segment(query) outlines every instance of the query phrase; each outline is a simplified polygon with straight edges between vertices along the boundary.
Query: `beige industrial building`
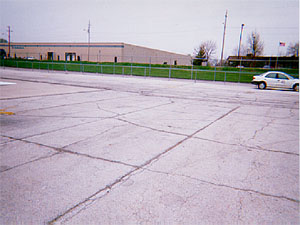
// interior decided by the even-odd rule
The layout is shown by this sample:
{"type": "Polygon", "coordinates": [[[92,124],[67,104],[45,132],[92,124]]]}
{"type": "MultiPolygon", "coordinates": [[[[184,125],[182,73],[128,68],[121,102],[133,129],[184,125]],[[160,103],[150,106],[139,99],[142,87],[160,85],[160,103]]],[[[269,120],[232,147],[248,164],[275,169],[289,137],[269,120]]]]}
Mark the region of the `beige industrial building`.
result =
{"type": "Polygon", "coordinates": [[[178,54],[139,46],[123,43],[46,43],[11,43],[10,45],[7,43],[0,43],[0,49],[4,50],[7,56],[9,54],[11,58],[22,58],[42,60],[74,61],[110,62],[126,62],[154,64],[185,65],[191,65],[191,56],[189,55],[178,54]]]}

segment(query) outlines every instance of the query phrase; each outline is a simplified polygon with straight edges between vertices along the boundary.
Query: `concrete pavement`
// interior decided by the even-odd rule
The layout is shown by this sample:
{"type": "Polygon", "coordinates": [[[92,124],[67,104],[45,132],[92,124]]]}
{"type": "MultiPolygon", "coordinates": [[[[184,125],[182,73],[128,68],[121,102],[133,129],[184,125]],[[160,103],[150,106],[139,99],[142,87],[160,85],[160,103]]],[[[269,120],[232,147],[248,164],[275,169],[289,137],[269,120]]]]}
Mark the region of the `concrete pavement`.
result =
{"type": "Polygon", "coordinates": [[[138,77],[21,70],[1,68],[1,81],[17,84],[1,86],[1,110],[11,111],[16,115],[0,115],[1,128],[0,175],[1,194],[0,209],[0,224],[299,224],[299,93],[279,90],[259,90],[249,84],[237,84],[183,80],[173,80],[138,77]]]}

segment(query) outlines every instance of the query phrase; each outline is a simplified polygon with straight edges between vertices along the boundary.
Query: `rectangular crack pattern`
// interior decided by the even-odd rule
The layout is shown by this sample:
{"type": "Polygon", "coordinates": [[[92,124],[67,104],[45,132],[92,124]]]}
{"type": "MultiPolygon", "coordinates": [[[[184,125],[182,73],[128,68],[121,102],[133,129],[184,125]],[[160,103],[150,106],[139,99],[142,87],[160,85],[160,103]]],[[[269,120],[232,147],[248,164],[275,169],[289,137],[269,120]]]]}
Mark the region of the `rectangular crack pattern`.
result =
{"type": "MultiPolygon", "coordinates": [[[[60,93],[31,95],[17,98],[9,97],[2,99],[3,106],[14,107],[19,110],[15,117],[1,116],[0,120],[6,127],[1,131],[2,145],[7,145],[19,141],[22,145],[31,144],[45,149],[49,149],[50,153],[36,155],[10,167],[1,167],[0,175],[5,176],[28,166],[35,165],[47,160],[53,162],[55,158],[68,157],[96,163],[94,167],[100,171],[101,165],[112,165],[112,169],[121,167],[128,169],[123,170],[103,185],[98,183],[93,190],[82,195],[58,213],[52,214],[43,222],[50,224],[65,222],[72,223],[72,219],[83,214],[96,204],[112,196],[113,191],[119,191],[126,181],[138,179],[146,174],[161,177],[165,176],[177,181],[185,180],[216,189],[240,193],[236,203],[238,207],[236,214],[238,223],[245,223],[243,215],[246,204],[241,196],[245,194],[257,196],[257,198],[272,199],[299,206],[299,199],[291,192],[275,192],[256,186],[228,182],[224,179],[217,179],[222,173],[215,177],[207,177],[203,173],[199,175],[177,170],[175,162],[168,171],[161,165],[178,152],[187,154],[184,149],[195,143],[201,143],[194,148],[202,150],[206,144],[221,149],[216,150],[220,159],[244,163],[242,156],[249,154],[254,155],[249,168],[242,180],[253,178],[253,173],[261,172],[260,163],[265,162],[264,168],[273,166],[277,173],[284,174],[291,180],[299,180],[299,172],[289,164],[299,158],[299,151],[295,151],[297,146],[291,146],[299,139],[299,126],[292,123],[299,123],[298,106],[299,102],[295,97],[297,93],[268,91],[260,92],[245,85],[230,86],[219,83],[198,83],[182,81],[168,81],[128,78],[113,79],[94,76],[92,80],[89,75],[51,74],[51,78],[46,74],[31,74],[27,71],[21,76],[19,71],[15,71],[16,76],[8,70],[8,74],[1,73],[1,77],[20,82],[20,88],[23,81],[29,82],[33,85],[46,84],[54,84],[66,89],[60,93]],[[64,122],[49,129],[44,127],[31,133],[9,132],[9,127],[24,121],[33,121],[37,119],[37,126],[57,121],[64,122]],[[123,158],[125,152],[132,146],[140,149],[133,154],[123,158]],[[77,137],[64,140],[64,134],[77,130],[77,137]],[[272,157],[293,160],[285,162],[274,162],[272,157]],[[232,153],[231,147],[237,149],[237,154],[224,159],[227,155],[232,153]],[[231,132],[238,134],[242,132],[239,138],[232,138],[231,132]],[[222,137],[222,129],[229,135],[222,137]],[[138,161],[131,160],[143,156],[142,160],[138,161]],[[282,144],[282,140],[287,140],[286,147],[282,144]],[[249,128],[243,128],[242,124],[248,124],[249,128]],[[162,136],[158,141],[152,138],[162,136]],[[67,93],[69,86],[73,92],[67,93]],[[268,138],[277,136],[278,140],[268,138]],[[278,136],[280,132],[284,138],[278,136]],[[98,144],[99,149],[93,147],[98,144]],[[68,98],[73,99],[68,103],[68,98]],[[293,173],[288,172],[293,168],[293,173]],[[272,164],[268,165],[268,159],[272,164]],[[44,139],[49,137],[50,141],[44,139]]],[[[214,156],[212,152],[206,157],[201,155],[200,160],[208,160],[214,156]]],[[[219,162],[212,160],[213,166],[220,167],[219,162]]],[[[264,176],[276,176],[268,170],[264,176]]],[[[259,174],[258,179],[264,179],[263,175],[259,174]]]]}

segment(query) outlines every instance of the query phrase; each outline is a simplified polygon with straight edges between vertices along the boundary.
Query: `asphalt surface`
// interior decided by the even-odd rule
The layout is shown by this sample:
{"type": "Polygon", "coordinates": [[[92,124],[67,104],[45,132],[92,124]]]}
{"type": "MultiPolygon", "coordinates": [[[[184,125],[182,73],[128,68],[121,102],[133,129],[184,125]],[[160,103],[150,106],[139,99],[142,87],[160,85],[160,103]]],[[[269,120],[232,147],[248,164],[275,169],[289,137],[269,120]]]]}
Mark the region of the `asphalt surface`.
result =
{"type": "Polygon", "coordinates": [[[259,90],[250,84],[237,84],[183,80],[173,80],[138,77],[21,70],[0,68],[1,81],[15,84],[1,85],[1,92],[0,182],[1,188],[0,215],[0,224],[299,224],[299,93],[280,90],[259,90]]]}

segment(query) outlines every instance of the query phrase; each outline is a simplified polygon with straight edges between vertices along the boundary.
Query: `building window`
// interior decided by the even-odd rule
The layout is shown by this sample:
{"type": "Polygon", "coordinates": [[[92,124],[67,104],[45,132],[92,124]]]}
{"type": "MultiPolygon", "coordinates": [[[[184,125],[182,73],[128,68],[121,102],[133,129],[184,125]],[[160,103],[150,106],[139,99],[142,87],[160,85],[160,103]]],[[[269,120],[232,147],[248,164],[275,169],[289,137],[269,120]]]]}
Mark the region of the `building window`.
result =
{"type": "Polygon", "coordinates": [[[177,60],[175,60],[174,63],[175,67],[177,64],[177,60]]]}
{"type": "Polygon", "coordinates": [[[77,61],[80,61],[80,56],[77,56],[77,61]]]}
{"type": "Polygon", "coordinates": [[[57,59],[59,62],[60,60],[60,56],[58,54],[57,59]]]}
{"type": "Polygon", "coordinates": [[[115,57],[114,60],[115,63],[117,63],[117,57],[115,57]]]}

